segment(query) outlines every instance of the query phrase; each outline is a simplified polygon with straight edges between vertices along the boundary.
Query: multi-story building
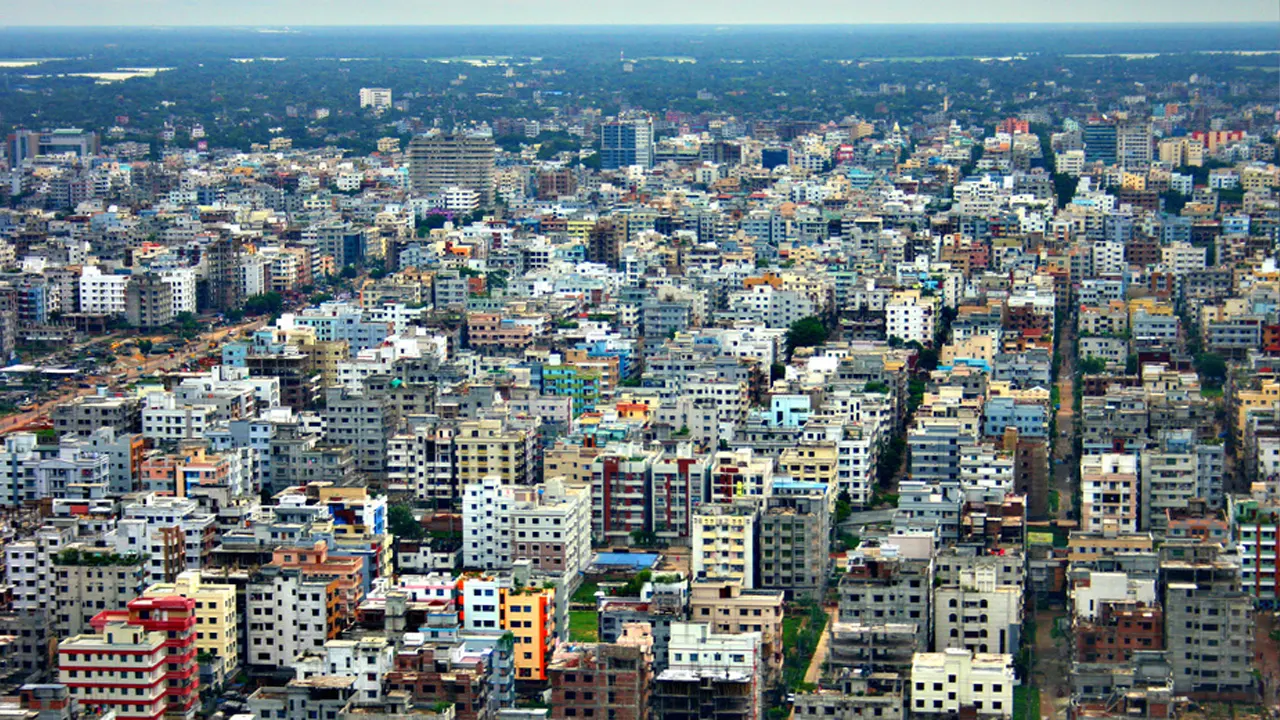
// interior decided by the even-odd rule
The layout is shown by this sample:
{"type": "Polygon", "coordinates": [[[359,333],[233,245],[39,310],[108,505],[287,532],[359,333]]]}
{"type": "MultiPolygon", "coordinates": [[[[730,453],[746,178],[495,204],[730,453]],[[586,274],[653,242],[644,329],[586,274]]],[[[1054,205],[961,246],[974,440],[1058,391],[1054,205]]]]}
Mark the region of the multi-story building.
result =
{"type": "Polygon", "coordinates": [[[759,587],[782,591],[791,599],[821,599],[825,594],[828,573],[830,535],[829,486],[818,483],[809,484],[778,481],[774,487],[775,493],[766,499],[759,521],[760,532],[759,587]]]}
{"type": "Polygon", "coordinates": [[[1254,698],[1257,691],[1254,675],[1253,628],[1254,603],[1250,594],[1241,591],[1239,565],[1229,556],[1220,555],[1210,546],[1203,546],[1204,555],[1180,560],[1163,560],[1160,566],[1161,577],[1164,582],[1165,645],[1172,668],[1174,691],[1195,697],[1244,700],[1254,698]]]}
{"type": "Polygon", "coordinates": [[[61,549],[53,560],[53,569],[56,574],[55,585],[50,597],[55,608],[53,627],[59,637],[69,637],[91,631],[93,618],[100,612],[117,609],[124,606],[140,594],[144,585],[144,569],[141,554],[119,554],[112,548],[100,548],[78,543],[73,543],[61,549]]]}
{"type": "MultiPolygon", "coordinates": [[[[633,534],[648,532],[651,526],[651,470],[657,455],[643,452],[637,447],[611,447],[601,452],[591,461],[592,540],[597,543],[610,544],[629,544],[633,539],[633,534]]],[[[693,521],[695,534],[697,522],[696,516],[693,521]]]]}
{"type": "Polygon", "coordinates": [[[709,478],[709,465],[706,459],[685,453],[674,455],[664,454],[653,463],[651,470],[651,482],[652,522],[655,539],[674,544],[687,544],[692,534],[693,506],[702,501],[709,478]]]}
{"type": "Polygon", "coordinates": [[[563,478],[551,477],[545,483],[530,488],[516,487],[510,514],[511,522],[510,541],[513,560],[529,560],[535,570],[545,573],[575,577],[589,566],[591,559],[591,509],[590,488],[585,485],[566,482],[563,478]]]}
{"type": "Polygon", "coordinates": [[[637,165],[646,168],[651,167],[653,163],[654,148],[653,125],[651,120],[646,117],[626,120],[618,120],[604,123],[601,129],[601,168],[607,170],[615,170],[637,165]]]}
{"type": "Polygon", "coordinates": [[[648,627],[640,623],[623,624],[621,635],[613,642],[579,645],[563,645],[558,647],[547,670],[552,696],[552,718],[561,719],[591,717],[621,720],[642,720],[649,716],[654,656],[652,635],[648,627]]]}
{"type": "Polygon", "coordinates": [[[1017,684],[1011,655],[995,653],[977,654],[961,649],[949,649],[941,652],[916,653],[911,670],[911,701],[910,712],[913,717],[944,716],[972,713],[978,717],[1007,718],[1013,715],[1013,688],[1017,684]]]}
{"type": "Polygon", "coordinates": [[[958,648],[981,654],[993,653],[1017,655],[1021,644],[1022,604],[1023,589],[1021,585],[1000,585],[995,571],[989,569],[962,574],[960,583],[934,588],[934,648],[938,650],[958,648]]]}
{"type": "Polygon", "coordinates": [[[128,603],[127,610],[104,611],[94,618],[95,635],[82,634],[64,640],[58,645],[59,680],[73,690],[71,695],[81,703],[112,706],[120,717],[153,719],[159,717],[194,720],[199,708],[199,680],[197,665],[195,600],[170,596],[161,598],[138,598],[128,603]]]}
{"type": "Polygon", "coordinates": [[[517,680],[541,682],[547,680],[547,667],[556,643],[556,593],[554,588],[501,588],[501,628],[514,636],[514,658],[515,676],[517,680]]]}
{"type": "Polygon", "coordinates": [[[936,296],[925,296],[918,290],[902,290],[893,293],[885,307],[887,336],[900,338],[903,342],[917,342],[926,347],[932,346],[939,316],[940,301],[936,296]]]}
{"type": "Polygon", "coordinates": [[[96,394],[74,399],[58,405],[51,413],[55,429],[61,434],[73,434],[87,438],[102,427],[112,427],[119,434],[129,434],[139,432],[141,428],[141,400],[137,396],[108,395],[104,387],[96,394]]]}
{"type": "Polygon", "coordinates": [[[760,511],[751,503],[716,503],[703,505],[695,511],[693,521],[693,537],[690,566],[695,579],[732,580],[739,582],[744,589],[756,588],[757,529],[760,511]]]}
{"type": "Polygon", "coordinates": [[[239,665],[240,627],[236,586],[231,584],[221,584],[203,581],[198,571],[189,571],[179,574],[174,583],[157,583],[147,588],[142,596],[153,598],[177,596],[194,600],[197,628],[195,642],[197,650],[200,654],[218,658],[222,662],[224,676],[230,673],[239,665]]]}
{"type": "Polygon", "coordinates": [[[463,563],[465,568],[481,570],[510,569],[512,561],[511,535],[512,531],[511,511],[514,500],[514,487],[503,486],[498,476],[490,476],[477,483],[469,483],[463,486],[462,503],[463,537],[463,563]]]}
{"type": "Polygon", "coordinates": [[[422,196],[437,193],[454,186],[470,189],[480,193],[482,204],[487,205],[493,201],[495,147],[491,136],[451,134],[416,136],[409,144],[410,174],[410,185],[415,195],[422,196]]]}
{"type": "MultiPolygon", "coordinates": [[[[664,692],[664,679],[687,678],[704,681],[710,677],[719,677],[737,684],[740,678],[746,678],[749,704],[747,717],[759,717],[761,713],[761,699],[763,687],[762,662],[760,656],[760,636],[753,632],[728,635],[713,632],[708,624],[694,623],[673,623],[669,650],[668,668],[659,676],[655,704],[660,717],[694,718],[722,715],[715,703],[705,705],[700,700],[684,712],[675,712],[669,703],[676,694],[668,689],[664,692]],[[695,714],[686,714],[690,709],[695,714]]],[[[741,697],[741,691],[723,692],[720,699],[727,705],[736,705],[736,700],[741,697]]],[[[727,717],[738,717],[732,711],[727,717]]]]}
{"type": "Polygon", "coordinates": [[[1095,455],[1087,455],[1081,458],[1081,486],[1082,500],[1081,523],[1082,529],[1088,532],[1133,533],[1138,531],[1140,491],[1137,470],[1137,458],[1131,455],[1106,453],[1095,455]]]}
{"type": "Polygon", "coordinates": [[[894,545],[889,542],[889,548],[860,548],[851,555],[849,571],[840,580],[838,587],[838,622],[869,627],[900,625],[914,638],[916,651],[928,649],[932,628],[931,605],[929,601],[933,586],[933,561],[929,558],[903,557],[894,545]]]}
{"type": "Polygon", "coordinates": [[[526,430],[505,428],[500,420],[480,420],[460,423],[453,440],[457,470],[457,480],[460,485],[479,482],[491,475],[499,477],[504,485],[531,485],[533,468],[530,459],[530,437],[526,430]]]}
{"type": "Polygon", "coordinates": [[[322,648],[327,641],[336,638],[342,626],[338,608],[340,597],[338,580],[307,576],[299,567],[286,568],[274,564],[265,566],[251,578],[246,587],[246,655],[243,662],[249,667],[287,668],[292,666],[296,657],[302,652],[322,648]]]}
{"type": "Polygon", "coordinates": [[[782,627],[784,596],[780,591],[744,589],[739,582],[718,580],[700,580],[692,583],[690,597],[690,616],[693,622],[709,624],[712,632],[725,634],[758,633],[760,637],[760,659],[767,678],[780,677],[783,656],[782,627]]]}
{"type": "Polygon", "coordinates": [[[397,425],[398,417],[395,407],[385,395],[343,388],[330,388],[326,394],[324,416],[325,441],[331,444],[344,445],[352,449],[355,460],[355,468],[371,479],[379,481],[385,480],[387,471],[387,450],[388,442],[397,425]]]}

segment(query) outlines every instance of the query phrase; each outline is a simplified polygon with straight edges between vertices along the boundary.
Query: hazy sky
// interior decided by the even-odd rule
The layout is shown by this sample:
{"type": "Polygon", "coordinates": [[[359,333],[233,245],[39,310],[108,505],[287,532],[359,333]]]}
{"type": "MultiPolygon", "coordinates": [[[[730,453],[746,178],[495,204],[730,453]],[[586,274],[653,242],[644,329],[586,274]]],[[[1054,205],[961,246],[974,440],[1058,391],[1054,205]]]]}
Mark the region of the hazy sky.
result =
{"type": "Polygon", "coordinates": [[[454,0],[41,0],[0,0],[0,17],[5,25],[219,25],[306,25],[589,24],[924,23],[1037,22],[1280,22],[1280,0],[965,0],[728,0],[454,0]]]}

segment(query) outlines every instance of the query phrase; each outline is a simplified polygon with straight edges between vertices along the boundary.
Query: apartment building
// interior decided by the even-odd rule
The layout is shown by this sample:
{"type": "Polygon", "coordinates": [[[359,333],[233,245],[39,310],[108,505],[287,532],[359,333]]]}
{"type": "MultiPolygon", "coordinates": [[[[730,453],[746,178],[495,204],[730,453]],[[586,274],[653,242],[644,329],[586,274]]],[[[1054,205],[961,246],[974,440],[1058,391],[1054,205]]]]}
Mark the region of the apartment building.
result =
{"type": "Polygon", "coordinates": [[[95,547],[80,543],[73,543],[62,548],[53,558],[53,571],[56,576],[53,592],[45,600],[52,600],[54,632],[60,637],[69,637],[92,631],[92,620],[98,613],[123,607],[141,593],[144,586],[144,568],[141,554],[118,554],[113,547],[95,547]]]}
{"type": "Polygon", "coordinates": [[[648,627],[639,623],[623,624],[621,635],[611,643],[562,645],[557,648],[547,669],[547,675],[552,694],[550,716],[556,720],[584,717],[611,718],[615,720],[643,720],[648,716],[654,663],[653,637],[648,627]]]}
{"type": "Polygon", "coordinates": [[[504,485],[531,485],[533,468],[530,459],[530,438],[526,430],[506,428],[500,420],[479,420],[460,423],[453,441],[457,468],[457,479],[460,485],[479,482],[491,475],[499,477],[504,485]]]}
{"type": "Polygon", "coordinates": [[[726,580],[696,580],[691,584],[690,599],[690,617],[693,622],[709,624],[711,632],[727,634],[758,633],[760,638],[760,659],[767,678],[780,677],[783,655],[782,628],[784,597],[781,591],[744,589],[739,582],[726,580]]]}
{"type": "Polygon", "coordinates": [[[970,573],[957,584],[940,586],[934,589],[934,648],[940,650],[957,648],[980,654],[996,653],[1017,655],[1021,645],[1022,609],[1022,585],[1000,585],[995,572],[989,570],[970,573]]]}
{"type": "Polygon", "coordinates": [[[199,571],[188,571],[179,574],[174,582],[152,584],[141,594],[145,597],[156,598],[175,596],[191,599],[195,604],[196,626],[195,642],[198,653],[210,655],[221,659],[224,675],[230,674],[240,663],[240,616],[238,610],[237,589],[235,585],[204,582],[199,571]]]}
{"type": "Polygon", "coordinates": [[[487,205],[493,201],[495,147],[491,136],[454,134],[421,135],[412,139],[408,149],[410,168],[410,185],[415,195],[424,196],[441,192],[447,188],[455,186],[470,189],[480,193],[482,204],[487,205]]]}
{"type": "Polygon", "coordinates": [[[940,652],[916,653],[911,667],[911,715],[915,717],[944,716],[971,713],[978,717],[1010,718],[1013,711],[1013,688],[1017,684],[1011,655],[994,653],[977,654],[961,649],[950,649],[940,652]]]}
{"type": "Polygon", "coordinates": [[[885,307],[887,337],[898,337],[904,342],[917,342],[926,347],[932,346],[939,316],[940,299],[935,296],[925,296],[919,289],[894,291],[885,307]]]}
{"type": "Polygon", "coordinates": [[[1081,491],[1082,497],[1081,528],[1088,532],[1118,534],[1136,533],[1139,528],[1139,504],[1141,496],[1137,470],[1137,458],[1131,455],[1105,453],[1097,455],[1087,455],[1081,458],[1081,491]]]}
{"type": "Polygon", "coordinates": [[[284,568],[274,564],[263,567],[251,577],[246,587],[246,665],[252,667],[289,668],[301,652],[322,648],[327,641],[336,638],[342,626],[339,610],[339,580],[314,577],[309,579],[299,567],[284,568]]]}
{"type": "Polygon", "coordinates": [[[830,562],[830,518],[829,486],[818,483],[804,483],[792,481],[778,481],[774,487],[775,494],[766,498],[759,520],[760,533],[759,586],[766,589],[781,591],[791,600],[813,599],[818,601],[825,596],[830,562]]]}
{"type": "Polygon", "coordinates": [[[700,506],[694,513],[691,555],[691,569],[695,579],[729,580],[738,581],[745,590],[756,587],[756,561],[759,512],[753,504],[737,503],[732,504],[717,503],[700,506]]]}

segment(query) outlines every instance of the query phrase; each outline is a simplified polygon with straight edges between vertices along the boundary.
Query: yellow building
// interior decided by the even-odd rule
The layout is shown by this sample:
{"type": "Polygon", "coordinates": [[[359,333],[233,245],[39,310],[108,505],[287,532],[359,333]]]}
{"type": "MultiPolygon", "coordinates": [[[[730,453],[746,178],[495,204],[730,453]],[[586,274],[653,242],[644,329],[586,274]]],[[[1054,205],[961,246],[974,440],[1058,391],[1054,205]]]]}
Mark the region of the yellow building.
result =
{"type": "Polygon", "coordinates": [[[791,476],[794,481],[825,483],[832,491],[828,493],[832,511],[836,497],[835,492],[837,475],[838,451],[834,444],[806,444],[783,450],[779,458],[779,466],[781,474],[791,476]]]}
{"type": "Polygon", "coordinates": [[[224,676],[234,670],[239,663],[238,650],[238,639],[239,629],[236,590],[234,585],[203,582],[199,571],[186,571],[179,574],[174,583],[158,583],[147,588],[142,597],[181,596],[195,601],[196,623],[196,647],[199,654],[208,654],[221,658],[224,663],[222,670],[224,676]]]}
{"type": "Polygon", "coordinates": [[[501,593],[502,627],[514,635],[514,663],[517,680],[530,680],[543,681],[547,679],[546,670],[554,649],[555,620],[555,590],[551,588],[504,588],[501,593]]]}
{"type": "Polygon", "coordinates": [[[1154,539],[1150,533],[1118,534],[1113,535],[1096,532],[1077,531],[1070,532],[1067,549],[1069,562],[1095,560],[1101,557],[1109,557],[1121,552],[1151,552],[1154,547],[1154,539]]]}
{"type": "Polygon", "coordinates": [[[1237,411],[1237,415],[1235,423],[1235,432],[1237,441],[1243,441],[1248,421],[1248,417],[1251,412],[1264,411],[1280,406],[1280,382],[1272,380],[1264,380],[1258,390],[1238,390],[1235,394],[1235,404],[1237,411]]]}
{"type": "Polygon", "coordinates": [[[691,568],[694,577],[710,579],[735,581],[747,590],[754,587],[754,567],[756,563],[756,527],[758,515],[753,505],[716,503],[701,505],[693,517],[692,529],[691,568]]]}
{"type": "Polygon", "coordinates": [[[480,420],[461,423],[454,439],[457,462],[459,484],[476,483],[491,475],[500,476],[504,485],[529,484],[528,471],[527,439],[524,430],[506,430],[500,420],[480,420]]]}
{"type": "Polygon", "coordinates": [[[698,580],[691,584],[690,609],[692,622],[710,623],[712,632],[728,634],[758,632],[761,636],[761,657],[769,677],[779,677],[783,661],[783,642],[784,592],[780,590],[744,590],[739,582],[720,580],[698,580]]]}

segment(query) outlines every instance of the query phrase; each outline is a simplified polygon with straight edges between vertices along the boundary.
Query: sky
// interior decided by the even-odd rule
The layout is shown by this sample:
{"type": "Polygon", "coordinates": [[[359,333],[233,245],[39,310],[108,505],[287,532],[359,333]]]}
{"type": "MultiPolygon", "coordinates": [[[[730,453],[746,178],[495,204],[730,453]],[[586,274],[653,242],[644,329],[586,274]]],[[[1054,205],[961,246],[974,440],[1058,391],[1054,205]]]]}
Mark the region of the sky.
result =
{"type": "Polygon", "coordinates": [[[1280,22],[1279,0],[957,0],[697,0],[649,0],[626,2],[618,0],[51,0],[0,0],[0,17],[7,26],[109,26],[173,25],[192,26],[432,25],[607,24],[800,24],[823,23],[852,24],[885,23],[1122,23],[1149,22],[1205,23],[1280,22]]]}

